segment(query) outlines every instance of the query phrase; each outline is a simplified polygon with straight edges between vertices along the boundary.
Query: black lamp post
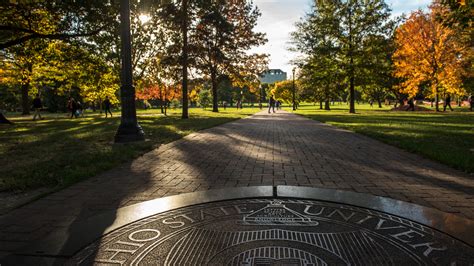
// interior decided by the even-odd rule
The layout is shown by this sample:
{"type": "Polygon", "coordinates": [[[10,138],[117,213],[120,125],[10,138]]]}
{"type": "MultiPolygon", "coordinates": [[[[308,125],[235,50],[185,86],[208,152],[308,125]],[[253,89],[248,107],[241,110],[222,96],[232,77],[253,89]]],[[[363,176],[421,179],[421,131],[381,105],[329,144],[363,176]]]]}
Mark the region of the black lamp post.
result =
{"type": "Polygon", "coordinates": [[[293,88],[292,97],[293,107],[293,111],[297,110],[296,109],[296,101],[295,96],[296,92],[295,83],[295,74],[296,68],[293,68],[292,72],[293,76],[293,88]]]}
{"type": "Polygon", "coordinates": [[[132,70],[131,45],[130,20],[130,0],[120,0],[120,19],[121,41],[121,57],[122,61],[121,72],[121,106],[122,104],[121,113],[121,123],[115,135],[115,142],[118,143],[138,141],[144,141],[144,133],[141,127],[138,123],[137,119],[135,101],[135,89],[133,85],[132,70]]]}

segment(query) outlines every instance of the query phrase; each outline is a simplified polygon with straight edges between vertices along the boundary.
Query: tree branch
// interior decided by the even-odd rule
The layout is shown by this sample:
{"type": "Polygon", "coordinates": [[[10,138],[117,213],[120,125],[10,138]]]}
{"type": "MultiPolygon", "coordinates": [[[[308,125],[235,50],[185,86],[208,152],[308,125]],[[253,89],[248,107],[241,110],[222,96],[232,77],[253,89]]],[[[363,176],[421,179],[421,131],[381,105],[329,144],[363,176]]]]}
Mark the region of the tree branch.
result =
{"type": "Polygon", "coordinates": [[[0,25],[0,31],[8,31],[21,32],[33,34],[34,34],[38,33],[34,31],[33,30],[20,27],[18,27],[10,25],[0,25]]]}
{"type": "Polygon", "coordinates": [[[63,33],[53,34],[42,34],[34,32],[26,36],[25,36],[12,40],[2,43],[0,43],[0,50],[1,50],[20,44],[24,43],[32,39],[41,39],[56,40],[60,40],[81,37],[92,36],[97,34],[103,30],[108,26],[104,24],[104,26],[94,31],[86,33],[67,34],[63,33]]]}

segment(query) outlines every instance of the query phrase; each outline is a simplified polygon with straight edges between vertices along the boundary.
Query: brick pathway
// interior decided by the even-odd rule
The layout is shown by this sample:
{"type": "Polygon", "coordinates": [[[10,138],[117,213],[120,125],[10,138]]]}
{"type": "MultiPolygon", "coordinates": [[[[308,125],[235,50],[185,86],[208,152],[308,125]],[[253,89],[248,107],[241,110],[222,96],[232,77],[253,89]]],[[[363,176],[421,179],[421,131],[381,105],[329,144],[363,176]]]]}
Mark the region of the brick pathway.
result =
{"type": "Polygon", "coordinates": [[[294,185],[340,189],[393,198],[426,206],[474,219],[474,177],[360,135],[281,111],[271,115],[262,112],[251,117],[189,135],[183,139],[163,146],[132,162],[34,202],[0,217],[0,253],[5,253],[44,236],[50,232],[101,212],[165,196],[214,188],[266,185],[294,185]]]}

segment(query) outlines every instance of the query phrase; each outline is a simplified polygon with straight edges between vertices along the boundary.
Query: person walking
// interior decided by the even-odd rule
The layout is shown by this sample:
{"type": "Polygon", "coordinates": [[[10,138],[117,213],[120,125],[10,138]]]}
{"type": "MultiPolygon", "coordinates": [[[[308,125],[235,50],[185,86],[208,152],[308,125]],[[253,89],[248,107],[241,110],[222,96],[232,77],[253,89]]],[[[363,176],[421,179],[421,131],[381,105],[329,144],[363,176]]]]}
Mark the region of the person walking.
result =
{"type": "Polygon", "coordinates": [[[70,110],[71,114],[70,118],[72,119],[73,117],[76,118],[77,118],[77,104],[73,97],[70,97],[70,98],[68,102],[68,109],[70,110]]]}
{"type": "Polygon", "coordinates": [[[83,107],[80,101],[77,101],[76,106],[77,104],[77,116],[84,117],[83,111],[83,107]]]}
{"type": "Polygon", "coordinates": [[[451,98],[449,94],[448,94],[445,99],[444,108],[443,112],[444,111],[446,111],[446,107],[450,106],[449,107],[449,108],[452,112],[453,110],[453,108],[451,106],[451,98]]]}
{"type": "Polygon", "coordinates": [[[34,100],[33,101],[33,107],[35,112],[33,117],[33,121],[35,121],[37,116],[38,116],[40,120],[44,120],[43,119],[41,115],[41,109],[43,108],[41,99],[40,98],[39,94],[36,94],[36,96],[34,100]]]}
{"type": "Polygon", "coordinates": [[[110,100],[108,96],[107,95],[104,101],[103,100],[104,109],[106,117],[106,118],[108,117],[108,113],[110,113],[110,116],[113,117],[112,113],[110,107],[111,109],[111,104],[110,100]]]}
{"type": "Polygon", "coordinates": [[[272,110],[274,114],[275,112],[275,100],[273,96],[274,95],[272,95],[269,100],[269,106],[268,113],[271,113],[271,109],[272,110]]]}

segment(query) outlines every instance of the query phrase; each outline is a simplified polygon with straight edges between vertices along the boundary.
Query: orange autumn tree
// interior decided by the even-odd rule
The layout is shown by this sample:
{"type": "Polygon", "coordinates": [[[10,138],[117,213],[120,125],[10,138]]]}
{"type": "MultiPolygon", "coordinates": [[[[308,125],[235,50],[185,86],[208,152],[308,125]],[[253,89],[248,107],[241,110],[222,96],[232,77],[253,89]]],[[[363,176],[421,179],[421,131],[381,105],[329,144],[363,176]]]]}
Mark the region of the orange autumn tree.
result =
{"type": "Polygon", "coordinates": [[[137,89],[136,94],[136,99],[138,100],[142,100],[146,101],[151,100],[157,100],[161,98],[160,95],[161,89],[159,85],[146,85],[142,87],[137,89]]]}
{"type": "Polygon", "coordinates": [[[141,88],[137,89],[136,94],[136,99],[141,100],[159,100],[161,104],[161,112],[166,115],[167,111],[168,103],[175,99],[179,100],[181,97],[180,85],[168,85],[162,83],[158,84],[144,84],[141,88]]]}
{"type": "Polygon", "coordinates": [[[420,86],[424,85],[428,85],[430,89],[430,96],[435,98],[436,106],[436,110],[439,111],[438,99],[441,93],[463,95],[462,82],[463,69],[462,65],[463,53],[466,49],[462,45],[458,38],[458,34],[453,30],[443,25],[436,17],[446,11],[438,4],[433,4],[430,8],[430,13],[425,13],[420,10],[412,13],[407,21],[397,29],[395,42],[397,49],[393,57],[395,68],[395,76],[403,79],[400,91],[413,97],[420,92],[420,86]]]}

